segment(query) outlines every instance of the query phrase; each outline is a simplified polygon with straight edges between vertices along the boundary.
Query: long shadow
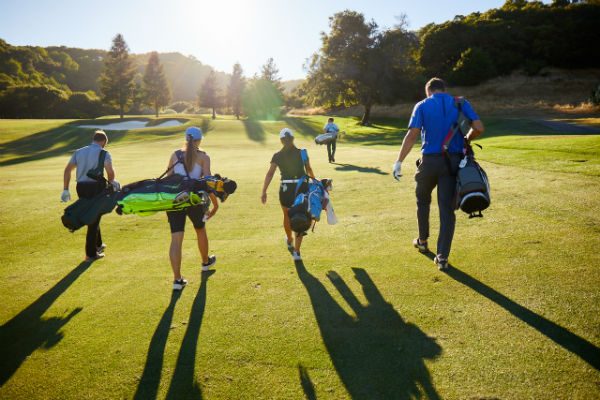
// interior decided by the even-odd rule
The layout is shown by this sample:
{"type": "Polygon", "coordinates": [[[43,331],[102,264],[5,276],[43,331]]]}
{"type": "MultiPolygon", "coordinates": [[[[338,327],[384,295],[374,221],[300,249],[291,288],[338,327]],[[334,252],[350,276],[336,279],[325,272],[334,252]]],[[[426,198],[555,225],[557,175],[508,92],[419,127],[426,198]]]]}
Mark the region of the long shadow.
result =
{"type": "Polygon", "coordinates": [[[260,122],[255,120],[248,119],[244,119],[242,122],[244,126],[247,135],[250,140],[261,143],[264,143],[266,139],[266,134],[264,129],[260,122]]]}
{"type": "Polygon", "coordinates": [[[356,165],[350,164],[332,163],[336,165],[335,170],[345,172],[351,171],[355,171],[363,173],[372,173],[382,175],[389,175],[389,173],[381,171],[380,167],[364,167],[356,165]]]}
{"type": "MultiPolygon", "coordinates": [[[[562,347],[576,355],[596,369],[600,371],[600,348],[599,348],[585,339],[571,332],[567,329],[557,324],[519,304],[480,281],[464,272],[450,265],[447,274],[451,278],[475,291],[498,305],[562,347]]],[[[434,254],[430,252],[425,255],[433,260],[434,254]]]]}
{"type": "Polygon", "coordinates": [[[299,376],[300,380],[305,396],[307,400],[315,400],[317,399],[313,382],[311,380],[307,370],[305,367],[299,364],[298,367],[299,376]]]}
{"type": "Polygon", "coordinates": [[[181,291],[173,291],[170,302],[162,316],[150,342],[149,349],[144,369],[133,399],[156,399],[163,366],[164,352],[170,330],[171,325],[176,304],[181,295],[181,291]]]}
{"type": "Polygon", "coordinates": [[[207,272],[203,272],[201,278],[201,284],[197,294],[193,302],[187,327],[178,356],[175,368],[166,398],[175,400],[182,399],[193,399],[197,400],[202,398],[202,394],[201,389],[195,377],[195,363],[198,340],[207,298],[207,282],[209,278],[216,271],[212,270],[207,272]]]}
{"type": "MultiPolygon", "coordinates": [[[[0,144],[0,154],[16,155],[17,157],[0,161],[0,166],[12,165],[64,155],[90,143],[94,128],[81,128],[79,125],[115,122],[119,122],[122,120],[104,119],[102,120],[79,120],[66,123],[58,127],[28,135],[12,141],[0,144]]],[[[177,127],[169,128],[145,129],[142,134],[144,138],[162,138],[171,136],[181,128],[177,127]]],[[[108,131],[109,143],[115,143],[124,139],[127,135],[131,135],[130,131],[108,131]]],[[[206,133],[212,129],[209,119],[203,119],[201,125],[206,133]]],[[[166,118],[157,120],[158,123],[173,119],[186,121],[188,119],[166,118]]],[[[133,119],[142,121],[146,118],[129,118],[124,121],[133,119]]]]}
{"type": "Polygon", "coordinates": [[[63,317],[42,318],[43,315],[62,294],[91,266],[92,262],[82,262],[45,293],[14,317],[0,327],[0,387],[6,383],[30,354],[39,348],[50,348],[56,345],[64,336],[60,329],[82,310],[79,306],[63,317]]]}
{"type": "Polygon", "coordinates": [[[307,290],[323,340],[336,370],[352,399],[411,399],[425,396],[430,399],[439,399],[424,360],[437,358],[442,350],[433,337],[429,337],[414,324],[405,322],[390,303],[386,302],[365,269],[353,268],[356,279],[361,285],[368,304],[363,306],[342,279],[334,272],[330,271],[327,276],[357,316],[348,315],[318,279],[309,273],[301,261],[295,264],[298,275],[307,290]]]}
{"type": "Polygon", "coordinates": [[[286,124],[286,125],[292,129],[294,133],[307,138],[313,138],[317,136],[322,133],[322,129],[323,125],[318,124],[315,122],[306,119],[302,117],[286,117],[281,118],[286,124]]]}

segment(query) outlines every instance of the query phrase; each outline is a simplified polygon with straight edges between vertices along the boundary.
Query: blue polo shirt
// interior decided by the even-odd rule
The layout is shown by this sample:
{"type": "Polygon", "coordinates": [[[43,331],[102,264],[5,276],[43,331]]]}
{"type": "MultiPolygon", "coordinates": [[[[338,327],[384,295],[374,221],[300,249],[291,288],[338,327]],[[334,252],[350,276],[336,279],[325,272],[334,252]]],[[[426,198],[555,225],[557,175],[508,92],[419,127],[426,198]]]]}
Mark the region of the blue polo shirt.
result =
{"type": "MultiPolygon", "coordinates": [[[[433,154],[442,152],[442,144],[449,130],[457,120],[458,116],[458,110],[454,104],[454,97],[446,93],[434,93],[433,95],[416,104],[413,110],[409,123],[409,128],[416,128],[421,129],[421,137],[422,145],[421,150],[422,154],[433,154]]],[[[448,151],[450,153],[462,153],[464,144],[462,135],[458,131],[451,140],[448,151]]],[[[479,119],[469,102],[465,99],[462,106],[462,110],[465,116],[472,121],[479,119]]]]}
{"type": "Polygon", "coordinates": [[[339,128],[338,127],[335,123],[331,122],[332,123],[327,122],[324,127],[324,131],[327,133],[332,132],[339,132],[339,128]]]}

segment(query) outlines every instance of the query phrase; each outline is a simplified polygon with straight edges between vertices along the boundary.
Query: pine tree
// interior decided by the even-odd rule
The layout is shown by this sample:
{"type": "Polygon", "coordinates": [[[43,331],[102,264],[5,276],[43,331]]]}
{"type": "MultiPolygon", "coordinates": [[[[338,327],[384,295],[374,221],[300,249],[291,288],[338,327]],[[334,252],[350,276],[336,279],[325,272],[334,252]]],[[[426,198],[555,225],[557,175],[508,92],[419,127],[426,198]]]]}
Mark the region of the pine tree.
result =
{"type": "Polygon", "coordinates": [[[119,108],[120,118],[123,118],[126,107],[131,103],[134,86],[134,82],[135,70],[129,57],[129,49],[122,35],[118,33],[113,40],[113,44],[106,58],[103,71],[100,77],[100,84],[103,101],[111,105],[119,108]]]}
{"type": "Polygon", "coordinates": [[[239,119],[241,113],[242,103],[242,94],[244,90],[245,86],[245,79],[243,76],[243,71],[241,65],[237,63],[233,65],[233,70],[228,89],[227,96],[227,101],[228,105],[231,109],[236,118],[239,119]]]}
{"type": "Polygon", "coordinates": [[[143,79],[144,103],[154,108],[156,117],[158,117],[160,108],[167,105],[171,101],[170,89],[163,70],[163,67],[160,63],[157,52],[151,52],[145,71],[143,79]]]}
{"type": "Polygon", "coordinates": [[[279,74],[279,70],[274,62],[274,60],[271,56],[267,61],[261,68],[261,73],[259,78],[270,82],[283,94],[283,88],[279,74]]]}
{"type": "Polygon", "coordinates": [[[212,69],[210,73],[207,77],[201,87],[198,93],[199,107],[206,107],[212,109],[212,119],[216,119],[216,113],[215,109],[219,106],[221,101],[217,87],[216,76],[215,72],[212,69]]]}

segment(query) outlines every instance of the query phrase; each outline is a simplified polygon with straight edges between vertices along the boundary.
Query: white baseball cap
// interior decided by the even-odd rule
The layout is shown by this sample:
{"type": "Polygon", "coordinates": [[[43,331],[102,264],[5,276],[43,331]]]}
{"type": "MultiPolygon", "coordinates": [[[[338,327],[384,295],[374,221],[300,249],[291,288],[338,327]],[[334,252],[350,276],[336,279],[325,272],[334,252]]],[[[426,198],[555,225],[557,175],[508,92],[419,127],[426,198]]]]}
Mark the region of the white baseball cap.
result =
{"type": "Polygon", "coordinates": [[[281,138],[289,137],[293,138],[294,136],[292,130],[288,128],[284,128],[280,131],[279,136],[281,138]]]}

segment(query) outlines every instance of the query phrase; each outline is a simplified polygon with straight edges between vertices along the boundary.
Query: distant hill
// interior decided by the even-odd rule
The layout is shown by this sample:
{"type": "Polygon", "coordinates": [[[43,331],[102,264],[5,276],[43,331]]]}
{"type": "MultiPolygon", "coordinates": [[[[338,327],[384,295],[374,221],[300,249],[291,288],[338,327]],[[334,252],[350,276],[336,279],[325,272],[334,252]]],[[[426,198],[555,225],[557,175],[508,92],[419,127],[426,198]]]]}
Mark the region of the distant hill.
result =
{"type": "MultiPolygon", "coordinates": [[[[46,85],[53,86],[61,90],[86,92],[91,90],[99,94],[98,79],[102,71],[107,50],[73,48],[62,46],[41,47],[35,46],[12,46],[0,38],[0,90],[17,85],[46,85]]],[[[174,101],[183,100],[192,101],[196,99],[198,89],[212,68],[204,64],[192,56],[186,56],[176,53],[159,53],[159,57],[170,85],[174,101]]],[[[150,53],[145,54],[131,54],[141,78],[150,53]]],[[[216,71],[218,84],[223,90],[228,85],[230,75],[223,72],[216,71]]]]}

